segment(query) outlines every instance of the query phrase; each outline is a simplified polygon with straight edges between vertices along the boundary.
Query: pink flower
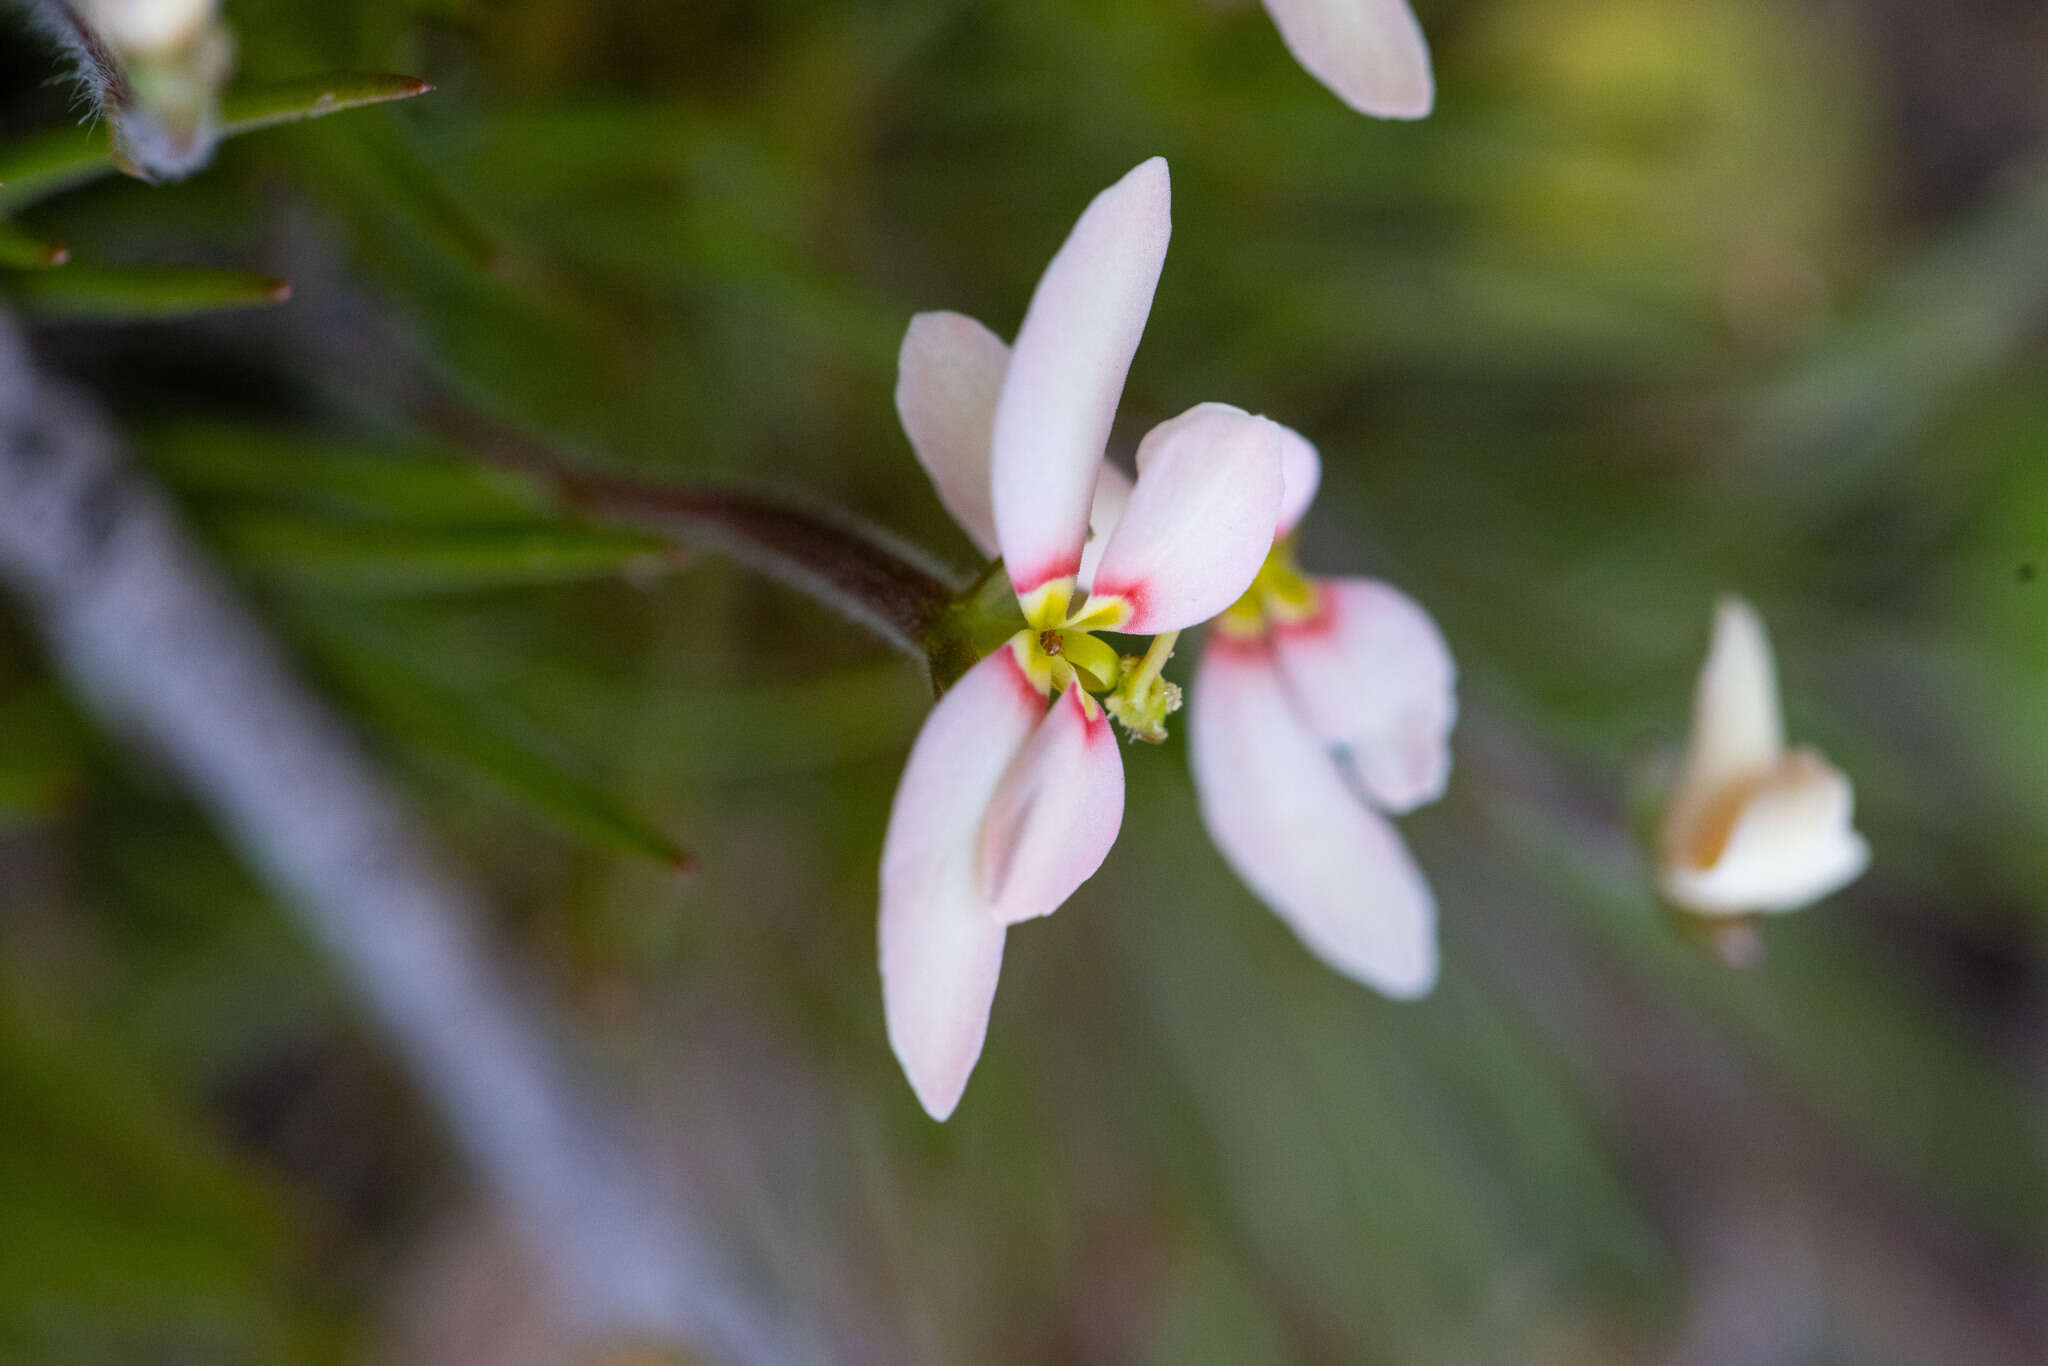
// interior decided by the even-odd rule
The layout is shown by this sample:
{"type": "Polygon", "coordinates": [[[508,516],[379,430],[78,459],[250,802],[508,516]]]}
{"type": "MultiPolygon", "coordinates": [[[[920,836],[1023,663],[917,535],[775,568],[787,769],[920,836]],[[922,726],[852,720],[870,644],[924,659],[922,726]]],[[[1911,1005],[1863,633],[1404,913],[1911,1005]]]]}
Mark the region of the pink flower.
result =
{"type": "Polygon", "coordinates": [[[1122,762],[1108,716],[1151,739],[1179,694],[1157,676],[1178,630],[1210,618],[1240,596],[1259,570],[1282,496],[1280,427],[1223,405],[1201,405],[1152,434],[1134,486],[1102,461],[1116,407],[1149,310],[1170,233],[1168,168],[1155,157],[1094,199],[1042,277],[1011,350],[972,318],[942,313],[915,317],[901,349],[897,405],[911,443],[952,515],[983,550],[1004,560],[1025,625],[969,671],[941,698],[915,743],[894,801],[882,858],[879,939],[886,1022],[892,1047],[925,1109],[938,1120],[953,1112],[982,1048],[1008,926],[1055,911],[1102,863],[1121,825],[1122,762]],[[1141,662],[1097,638],[1099,631],[1159,635],[1141,662]]]}
{"type": "Polygon", "coordinates": [[[1356,111],[1382,118],[1417,119],[1430,113],[1435,97],[1428,46],[1407,0],[1263,0],[1288,49],[1308,72],[1356,111]]]}
{"type": "Polygon", "coordinates": [[[1292,533],[1320,481],[1319,456],[1305,439],[1282,428],[1285,497],[1272,552],[1250,590],[1213,627],[1191,689],[1190,754],[1204,821],[1218,847],[1248,886],[1328,965],[1393,997],[1417,998],[1433,988],[1438,968],[1433,894],[1386,814],[1406,812],[1441,795],[1449,774],[1448,734],[1455,719],[1454,664],[1433,620],[1411,599],[1385,583],[1363,578],[1326,579],[1303,576],[1293,560],[1292,533]]]}

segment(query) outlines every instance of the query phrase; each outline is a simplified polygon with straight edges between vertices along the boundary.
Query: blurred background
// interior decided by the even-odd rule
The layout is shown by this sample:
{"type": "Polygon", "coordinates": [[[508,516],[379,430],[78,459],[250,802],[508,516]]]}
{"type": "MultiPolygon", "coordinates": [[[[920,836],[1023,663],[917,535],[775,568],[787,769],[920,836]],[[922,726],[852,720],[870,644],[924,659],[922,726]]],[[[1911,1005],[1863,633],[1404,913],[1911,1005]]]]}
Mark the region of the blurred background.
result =
{"type": "MultiPolygon", "coordinates": [[[[0,271],[44,363],[91,389],[274,638],[401,783],[427,836],[486,891],[493,935],[632,1112],[703,1233],[818,1333],[898,1363],[2029,1363],[2048,1356],[2048,10],[2029,0],[1417,0],[1437,58],[1438,113],[1413,126],[1356,117],[1293,64],[1257,5],[1216,0],[346,0],[228,0],[247,84],[337,70],[410,72],[439,87],[424,99],[236,140],[188,184],[108,179],[18,208],[19,227],[72,253],[63,271],[0,271]],[[1089,195],[1155,152],[1173,165],[1176,232],[1118,440],[1205,398],[1273,414],[1318,442],[1327,467],[1303,556],[1313,571],[1383,575],[1436,613],[1463,671],[1450,795],[1402,823],[1441,900],[1445,972],[1427,1001],[1395,1005],[1326,971],[1234,880],[1197,825],[1183,738],[1130,752],[1125,833],[1104,869],[1059,915],[1014,933],[984,1059],[950,1124],[925,1118],[887,1049],[874,963],[875,872],[889,796],[930,695],[919,669],[822,607],[713,558],[553,510],[422,412],[428,392],[589,462],[655,479],[735,481],[832,505],[973,569],[894,421],[894,351],[913,310],[956,307],[1011,333],[1038,273],[1089,195]],[[1838,897],[1766,927],[1759,961],[1735,971],[1656,904],[1638,842],[1641,796],[1681,738],[1715,596],[1751,597],[1775,631],[1791,729],[1852,775],[1873,869],[1838,897]],[[193,311],[105,286],[121,272],[175,265],[284,276],[295,297],[265,311],[193,311]]],[[[503,1218],[348,985],[153,759],[91,723],[15,604],[0,598],[0,1360],[34,1363],[550,1363],[584,1359],[503,1218]]],[[[47,45],[10,21],[0,51],[0,146],[76,117],[47,45]]]]}

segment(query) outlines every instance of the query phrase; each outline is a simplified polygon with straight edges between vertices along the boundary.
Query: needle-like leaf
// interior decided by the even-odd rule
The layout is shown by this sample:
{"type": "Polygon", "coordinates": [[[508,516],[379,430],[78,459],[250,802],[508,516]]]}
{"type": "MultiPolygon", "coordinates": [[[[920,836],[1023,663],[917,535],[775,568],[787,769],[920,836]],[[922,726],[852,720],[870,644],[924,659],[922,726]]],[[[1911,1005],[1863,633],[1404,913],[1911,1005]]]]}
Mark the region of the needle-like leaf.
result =
{"type": "Polygon", "coordinates": [[[43,241],[12,223],[0,220],[0,267],[20,269],[37,269],[63,265],[69,258],[68,249],[61,245],[43,241]]]}
{"type": "MultiPolygon", "coordinates": [[[[412,97],[432,91],[432,85],[411,76],[381,74],[338,74],[227,94],[223,102],[221,135],[222,139],[284,124],[412,97]]],[[[68,127],[19,140],[0,151],[0,210],[13,210],[116,170],[105,134],[88,128],[68,127]]]]}
{"type": "Polygon", "coordinates": [[[30,316],[111,321],[128,321],[172,318],[226,310],[272,307],[291,298],[290,283],[276,277],[248,271],[182,267],[138,268],[73,266],[64,269],[16,273],[1,287],[11,303],[30,316]]]}

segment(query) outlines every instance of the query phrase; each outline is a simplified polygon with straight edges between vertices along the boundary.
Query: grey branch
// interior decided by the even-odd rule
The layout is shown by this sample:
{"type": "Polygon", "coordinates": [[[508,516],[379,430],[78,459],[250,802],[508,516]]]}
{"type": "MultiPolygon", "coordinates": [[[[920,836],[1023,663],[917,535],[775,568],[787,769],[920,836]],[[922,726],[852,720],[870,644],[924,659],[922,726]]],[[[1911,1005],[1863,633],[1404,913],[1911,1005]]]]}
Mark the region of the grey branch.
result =
{"type": "Polygon", "coordinates": [[[350,978],[557,1284],[569,1315],[594,1334],[685,1348],[736,1366],[812,1359],[755,1300],[735,1268],[692,1239],[593,1096],[580,1086],[520,994],[494,970],[472,898],[429,854],[400,805],[338,722],[291,677],[281,658],[190,545],[165,501],[124,464],[116,437],[89,398],[39,373],[12,323],[0,317],[0,578],[31,607],[61,668],[109,726],[159,754],[350,978]]]}

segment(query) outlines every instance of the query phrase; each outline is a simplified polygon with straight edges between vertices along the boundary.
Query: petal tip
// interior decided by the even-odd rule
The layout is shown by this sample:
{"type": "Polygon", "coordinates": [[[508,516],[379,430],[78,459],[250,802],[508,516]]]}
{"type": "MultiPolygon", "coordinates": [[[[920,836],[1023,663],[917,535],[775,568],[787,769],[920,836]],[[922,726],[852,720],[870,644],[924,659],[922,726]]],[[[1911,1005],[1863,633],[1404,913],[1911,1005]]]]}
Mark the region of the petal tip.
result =
{"type": "Polygon", "coordinates": [[[966,1075],[957,1078],[922,1082],[912,1073],[910,1079],[913,1090],[921,1106],[933,1121],[943,1123],[950,1119],[964,1094],[966,1075]]]}

